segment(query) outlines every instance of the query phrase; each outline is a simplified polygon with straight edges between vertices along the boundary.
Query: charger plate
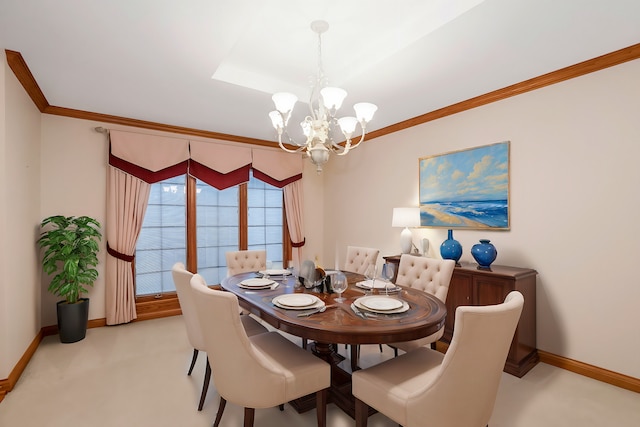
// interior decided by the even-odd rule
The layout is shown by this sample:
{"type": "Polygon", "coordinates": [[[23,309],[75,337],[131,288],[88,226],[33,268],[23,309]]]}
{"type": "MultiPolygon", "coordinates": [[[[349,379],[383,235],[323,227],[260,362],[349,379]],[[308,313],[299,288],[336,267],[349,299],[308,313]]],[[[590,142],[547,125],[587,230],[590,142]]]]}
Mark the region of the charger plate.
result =
{"type": "Polygon", "coordinates": [[[407,311],[409,308],[409,304],[405,301],[385,296],[367,296],[356,299],[354,302],[357,308],[377,313],[389,314],[396,313],[401,313],[407,311]]]}

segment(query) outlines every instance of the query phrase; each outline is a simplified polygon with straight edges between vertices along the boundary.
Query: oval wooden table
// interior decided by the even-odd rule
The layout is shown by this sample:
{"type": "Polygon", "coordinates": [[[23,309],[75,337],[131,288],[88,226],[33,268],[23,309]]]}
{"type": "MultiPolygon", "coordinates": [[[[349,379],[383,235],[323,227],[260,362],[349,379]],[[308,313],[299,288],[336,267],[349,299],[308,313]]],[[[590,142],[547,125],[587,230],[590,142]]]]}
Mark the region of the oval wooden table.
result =
{"type": "MultiPolygon", "coordinates": [[[[273,327],[282,331],[314,342],[309,346],[315,354],[332,365],[332,380],[329,395],[330,400],[351,416],[355,417],[354,399],[351,393],[351,371],[338,365],[345,358],[336,352],[336,344],[352,344],[354,349],[357,344],[386,344],[395,342],[413,340],[431,335],[444,326],[446,311],[445,305],[436,297],[416,289],[406,288],[389,295],[409,303],[409,310],[404,313],[391,315],[359,316],[350,307],[355,299],[365,295],[365,291],[354,285],[365,278],[361,275],[344,271],[350,286],[342,295],[344,302],[336,302],[337,294],[313,292],[302,287],[296,287],[294,277],[271,277],[280,284],[274,289],[256,290],[243,288],[238,286],[242,280],[256,277],[256,273],[244,273],[222,279],[221,288],[237,295],[241,306],[273,327]],[[302,310],[285,310],[274,305],[271,300],[277,296],[292,293],[307,293],[312,294],[324,301],[327,307],[324,312],[305,317],[298,317],[302,310]]],[[[299,413],[314,408],[315,402],[313,398],[290,402],[299,413]]],[[[352,351],[351,370],[358,369],[354,359],[355,351],[352,351]]]]}

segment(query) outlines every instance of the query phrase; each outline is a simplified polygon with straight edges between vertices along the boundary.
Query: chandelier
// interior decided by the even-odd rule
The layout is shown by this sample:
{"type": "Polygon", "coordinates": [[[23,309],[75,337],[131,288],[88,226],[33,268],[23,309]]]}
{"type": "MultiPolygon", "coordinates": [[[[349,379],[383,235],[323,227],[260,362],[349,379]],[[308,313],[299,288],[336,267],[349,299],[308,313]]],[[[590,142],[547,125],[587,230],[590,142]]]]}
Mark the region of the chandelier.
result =
{"type": "Polygon", "coordinates": [[[309,101],[310,113],[300,124],[307,141],[303,144],[294,141],[289,135],[287,127],[294,106],[298,99],[294,94],[283,92],[276,93],[272,96],[276,109],[268,114],[278,135],[278,141],[280,148],[287,152],[293,153],[305,151],[312,163],[316,165],[318,174],[322,171],[322,167],[329,159],[330,153],[343,156],[356,147],[364,140],[366,125],[372,118],[378,107],[374,104],[363,102],[354,105],[356,117],[348,116],[337,119],[336,115],[347,95],[344,89],[328,86],[328,80],[324,74],[322,64],[321,35],[328,30],[329,26],[326,21],[319,20],[311,22],[311,29],[318,34],[318,69],[313,84],[309,101]],[[361,130],[361,134],[357,142],[353,144],[352,137],[359,123],[361,130]],[[296,149],[288,149],[283,143],[283,135],[287,144],[300,147],[296,149]],[[333,138],[345,138],[344,143],[340,143],[333,138]],[[338,127],[341,132],[342,136],[338,132],[338,127]]]}

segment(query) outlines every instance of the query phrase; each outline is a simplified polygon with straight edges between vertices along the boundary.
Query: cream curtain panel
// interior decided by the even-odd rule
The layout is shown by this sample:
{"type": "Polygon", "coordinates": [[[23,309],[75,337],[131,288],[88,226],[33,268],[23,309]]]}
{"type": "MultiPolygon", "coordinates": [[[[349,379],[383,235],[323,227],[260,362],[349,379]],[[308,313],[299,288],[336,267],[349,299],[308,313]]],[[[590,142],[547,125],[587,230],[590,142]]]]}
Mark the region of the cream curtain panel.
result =
{"type": "Polygon", "coordinates": [[[221,141],[191,141],[186,139],[110,130],[109,172],[107,194],[108,200],[106,228],[107,241],[106,300],[107,324],[111,325],[130,322],[136,318],[133,262],[137,240],[141,229],[150,190],[150,184],[187,173],[220,190],[249,181],[249,173],[253,168],[254,177],[284,190],[285,207],[296,263],[302,258],[302,246],[304,242],[304,229],[302,221],[302,195],[300,182],[303,168],[302,157],[274,150],[260,149],[234,145],[221,141]]]}
{"type": "Polygon", "coordinates": [[[110,134],[110,148],[107,193],[107,219],[106,223],[107,247],[107,256],[105,276],[106,290],[106,324],[111,325],[127,323],[137,318],[135,307],[134,273],[133,266],[136,245],[146,210],[151,184],[187,172],[189,153],[188,141],[176,138],[158,137],[142,134],[112,130],[110,134]]]}

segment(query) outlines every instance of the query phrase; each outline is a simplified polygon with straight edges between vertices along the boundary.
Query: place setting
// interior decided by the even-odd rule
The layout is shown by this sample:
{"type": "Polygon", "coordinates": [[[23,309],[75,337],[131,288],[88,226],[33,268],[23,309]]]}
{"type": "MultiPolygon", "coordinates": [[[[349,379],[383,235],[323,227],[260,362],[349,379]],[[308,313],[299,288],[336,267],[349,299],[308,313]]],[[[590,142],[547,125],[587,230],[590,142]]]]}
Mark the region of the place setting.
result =
{"type": "Polygon", "coordinates": [[[301,311],[299,312],[297,317],[305,317],[312,314],[324,311],[327,307],[324,301],[314,295],[296,293],[294,294],[289,294],[279,295],[273,298],[272,302],[276,307],[287,310],[301,311]]]}
{"type": "Polygon", "coordinates": [[[388,316],[401,314],[407,312],[410,308],[409,304],[405,301],[395,298],[382,295],[370,295],[358,298],[352,303],[351,307],[355,314],[363,318],[378,317],[381,315],[388,316]]]}
{"type": "Polygon", "coordinates": [[[276,289],[279,285],[279,283],[269,278],[259,277],[261,278],[251,278],[242,280],[237,286],[244,289],[257,290],[263,290],[267,289],[271,290],[276,289]]]}

